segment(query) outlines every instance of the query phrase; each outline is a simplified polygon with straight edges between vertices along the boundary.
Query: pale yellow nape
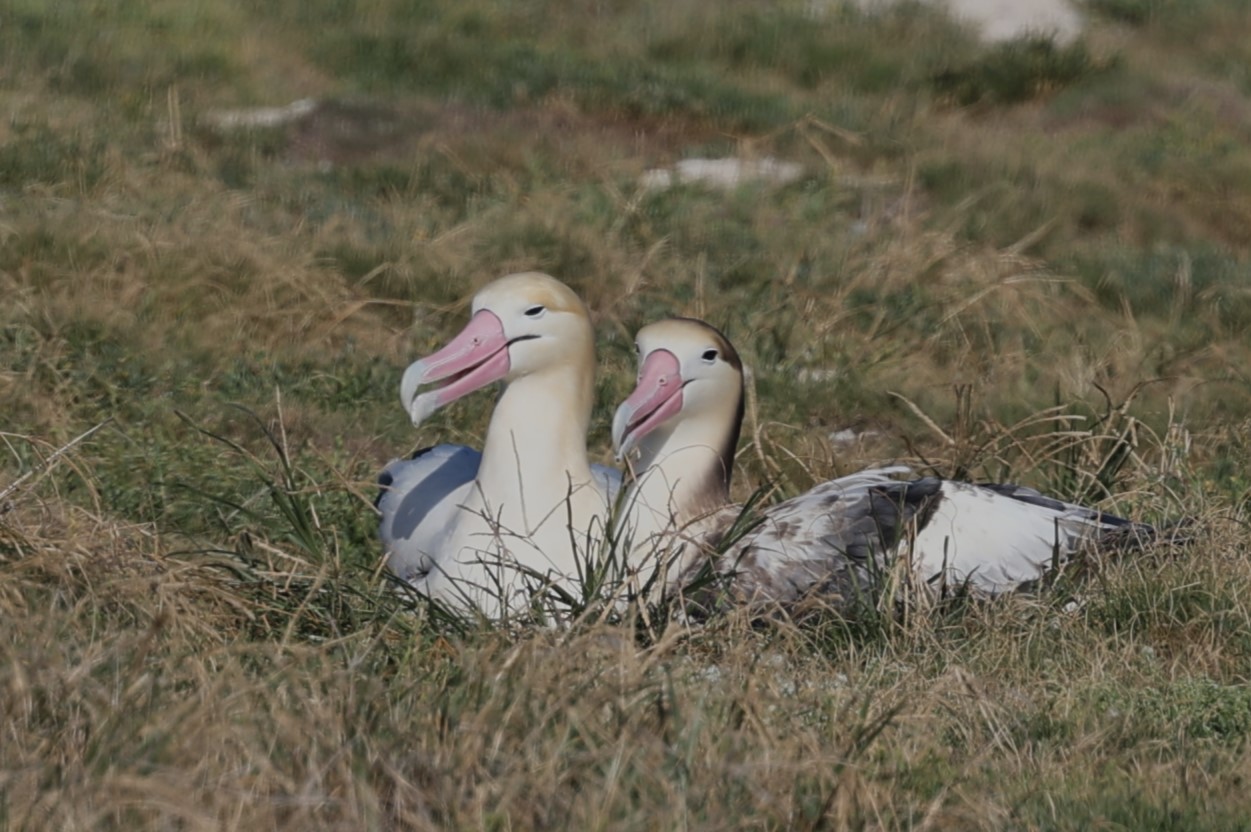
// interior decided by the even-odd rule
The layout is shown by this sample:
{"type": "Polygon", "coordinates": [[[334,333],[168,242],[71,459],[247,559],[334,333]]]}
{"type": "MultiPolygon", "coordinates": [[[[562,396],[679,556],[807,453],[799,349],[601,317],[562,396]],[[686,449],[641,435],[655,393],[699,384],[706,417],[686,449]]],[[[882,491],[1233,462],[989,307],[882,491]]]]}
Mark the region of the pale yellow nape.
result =
{"type": "Polygon", "coordinates": [[[552,311],[572,313],[589,320],[589,313],[584,303],[572,289],[552,276],[539,272],[523,272],[507,275],[497,279],[481,289],[475,296],[473,306],[475,311],[512,300],[534,305],[541,305],[552,311]]]}

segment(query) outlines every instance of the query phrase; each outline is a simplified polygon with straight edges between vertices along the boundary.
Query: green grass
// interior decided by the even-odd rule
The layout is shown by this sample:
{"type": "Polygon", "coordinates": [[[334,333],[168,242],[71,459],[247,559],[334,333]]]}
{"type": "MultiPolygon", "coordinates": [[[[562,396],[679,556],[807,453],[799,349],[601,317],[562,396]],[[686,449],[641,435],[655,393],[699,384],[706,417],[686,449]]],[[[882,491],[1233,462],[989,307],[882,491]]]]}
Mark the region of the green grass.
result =
{"type": "Polygon", "coordinates": [[[1238,829],[1246,816],[1248,607],[1247,550],[1251,213],[1246,3],[1093,2],[1090,36],[1065,48],[1035,38],[983,49],[965,29],[916,4],[881,14],[744,0],[714,5],[285,0],[259,8],[235,0],[19,3],[0,11],[0,492],[0,824],[0,828],[479,828],[1238,829]],[[394,400],[401,368],[461,327],[472,290],[501,273],[546,269],[579,290],[595,316],[600,368],[589,448],[607,463],[609,415],[633,383],[633,331],[661,314],[700,314],[727,331],[753,370],[756,401],[740,449],[736,496],[792,494],[837,473],[902,458],[950,475],[1015,479],[1145,520],[1201,517],[1198,544],[1093,564],[1043,593],[987,607],[958,597],[856,621],[748,622],[730,615],[689,630],[663,618],[592,624],[600,605],[567,631],[457,626],[380,576],[371,483],[386,460],[435,441],[480,442],[490,397],[470,397],[413,431],[394,400]],[[682,158],[744,153],[799,161],[805,175],[783,188],[642,190],[639,174],[682,158]],[[305,98],[329,102],[303,124],[222,134],[210,126],[216,111],[305,98]],[[825,437],[848,426],[870,433],[846,446],[825,437]]]}
{"type": "Polygon", "coordinates": [[[1094,60],[1080,42],[1067,46],[1058,46],[1051,38],[1039,37],[1009,42],[992,50],[970,62],[943,69],[934,74],[931,82],[938,93],[963,106],[985,103],[1012,104],[1024,102],[1072,85],[1112,68],[1094,60]]]}

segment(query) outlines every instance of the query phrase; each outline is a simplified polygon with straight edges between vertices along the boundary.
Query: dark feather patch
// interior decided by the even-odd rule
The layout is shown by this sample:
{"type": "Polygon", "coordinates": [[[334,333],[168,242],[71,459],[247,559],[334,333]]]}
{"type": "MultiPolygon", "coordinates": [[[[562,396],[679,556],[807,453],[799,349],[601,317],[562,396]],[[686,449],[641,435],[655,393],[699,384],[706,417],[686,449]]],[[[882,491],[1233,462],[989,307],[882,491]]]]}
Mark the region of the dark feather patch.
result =
{"type": "Polygon", "coordinates": [[[1132,521],[1074,504],[1065,502],[1049,497],[1034,489],[1020,485],[993,483],[975,483],[976,486],[1019,501],[1051,510],[1059,513],[1068,512],[1112,526],[1131,526],[1135,525],[1132,521]]]}
{"type": "MultiPolygon", "coordinates": [[[[389,492],[394,483],[394,478],[391,470],[388,468],[381,471],[377,478],[376,483],[380,489],[373,502],[375,509],[381,510],[381,504],[383,499],[389,492]]],[[[414,460],[432,451],[437,446],[428,446],[414,452],[409,459],[414,460]]]]}

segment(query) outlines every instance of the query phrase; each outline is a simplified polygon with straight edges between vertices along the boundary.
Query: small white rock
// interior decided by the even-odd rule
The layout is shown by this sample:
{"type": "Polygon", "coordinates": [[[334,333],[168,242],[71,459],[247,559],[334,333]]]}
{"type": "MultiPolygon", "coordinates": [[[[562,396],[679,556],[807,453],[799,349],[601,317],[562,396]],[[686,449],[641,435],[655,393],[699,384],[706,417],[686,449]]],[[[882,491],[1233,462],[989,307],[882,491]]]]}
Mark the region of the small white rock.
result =
{"type": "MultiPolygon", "coordinates": [[[[923,0],[932,5],[944,6],[952,17],[969,23],[977,27],[983,40],[989,43],[997,43],[1031,35],[1049,35],[1060,45],[1070,43],[1080,36],[1084,27],[1084,18],[1069,0],[923,0]]],[[[856,0],[857,5],[867,11],[884,8],[899,0],[856,0]]],[[[809,6],[814,9],[823,6],[815,0],[809,6]]]]}
{"type": "Polygon", "coordinates": [[[721,668],[717,665],[710,665],[699,670],[696,675],[707,683],[714,684],[721,681],[723,674],[721,668]]]}
{"type": "Polygon", "coordinates": [[[316,100],[309,98],[295,101],[285,106],[277,107],[260,107],[208,112],[202,118],[203,123],[216,130],[223,131],[242,129],[269,128],[281,126],[297,121],[313,113],[319,104],[316,100]]]}
{"type": "Polygon", "coordinates": [[[796,374],[797,380],[801,382],[820,382],[829,381],[835,379],[840,376],[840,371],[836,368],[800,368],[796,374]]]}
{"type": "Polygon", "coordinates": [[[848,445],[853,444],[863,439],[870,439],[880,435],[880,431],[872,430],[858,431],[848,428],[829,433],[827,439],[833,444],[848,445]]]}
{"type": "Polygon", "coordinates": [[[761,183],[775,185],[782,185],[798,180],[804,172],[801,165],[768,157],[757,159],[745,159],[729,157],[718,159],[697,158],[682,160],[671,168],[647,170],[640,179],[640,186],[649,189],[664,189],[685,183],[698,183],[726,190],[731,190],[747,183],[761,183]]]}

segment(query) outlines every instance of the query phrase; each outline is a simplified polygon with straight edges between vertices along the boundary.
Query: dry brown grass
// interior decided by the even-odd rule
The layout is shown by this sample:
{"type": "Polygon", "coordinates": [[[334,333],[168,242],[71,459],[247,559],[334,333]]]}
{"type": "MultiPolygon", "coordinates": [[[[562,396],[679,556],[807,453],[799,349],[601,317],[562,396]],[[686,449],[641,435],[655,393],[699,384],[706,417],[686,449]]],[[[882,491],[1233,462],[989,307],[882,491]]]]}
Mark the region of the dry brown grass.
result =
{"type": "MultiPolygon", "coordinates": [[[[1151,826],[1155,807],[1176,806],[1187,828],[1235,827],[1225,811],[1241,802],[1238,779],[1250,763],[1237,733],[1251,723],[1251,702],[1237,683],[1245,666],[1251,573],[1239,553],[1246,535],[1225,531],[1176,561],[1138,560],[1108,566],[1082,608],[1024,598],[994,606],[932,612],[898,628],[849,638],[839,624],[754,628],[732,617],[690,632],[675,625],[653,642],[640,644],[631,630],[614,627],[453,638],[415,631],[411,612],[327,639],[291,638],[293,621],[265,615],[257,588],[179,556],[149,527],[120,523],[27,494],[5,517],[0,602],[9,621],[0,662],[5,740],[0,758],[4,819],[11,828],[415,828],[496,826],[601,828],[740,827],[993,829],[1071,827],[1101,810],[1151,826]],[[1192,696],[1195,674],[1213,681],[1192,696]]],[[[293,551],[265,580],[306,592],[302,606],[317,606],[314,566],[293,551]]]]}
{"type": "Polygon", "coordinates": [[[753,0],[711,7],[557,4],[542,15],[489,2],[432,5],[416,18],[406,4],[369,0],[345,18],[333,4],[125,2],[122,14],[86,3],[84,17],[23,0],[0,26],[0,214],[0,728],[0,829],[368,828],[1237,829],[1244,825],[1251,728],[1248,488],[1245,92],[1228,69],[1246,22],[1210,2],[1180,22],[1164,3],[1138,29],[1095,28],[1091,76],[1021,105],[952,110],[929,85],[932,71],[981,59],[966,35],[925,14],[821,21],[753,0]],[[400,368],[457,329],[475,287],[516,268],[543,268],[574,284],[594,310],[602,369],[590,449],[607,462],[607,417],[633,379],[633,330],[659,314],[698,314],[726,328],[753,369],[755,402],[739,453],[738,497],[763,486],[783,495],[867,464],[903,459],[953,475],[1017,479],[1144,520],[1197,517],[1195,545],[1088,563],[1042,594],[984,607],[958,597],[860,621],[751,622],[730,616],[690,630],[663,621],[506,632],[450,627],[382,582],[370,503],[372,477],[386,459],[429,441],[476,441],[486,423],[487,396],[437,416],[414,437],[393,399],[400,368]],[[805,165],[805,179],[780,190],[642,192],[636,175],[680,156],[732,153],[784,156],[805,165]],[[222,137],[204,127],[207,111],[309,96],[333,103],[294,130],[222,137]],[[848,426],[872,432],[835,445],[827,434],[848,426]]]}

